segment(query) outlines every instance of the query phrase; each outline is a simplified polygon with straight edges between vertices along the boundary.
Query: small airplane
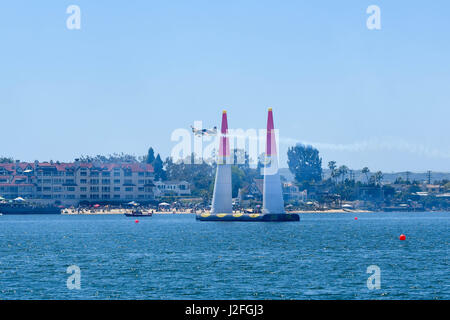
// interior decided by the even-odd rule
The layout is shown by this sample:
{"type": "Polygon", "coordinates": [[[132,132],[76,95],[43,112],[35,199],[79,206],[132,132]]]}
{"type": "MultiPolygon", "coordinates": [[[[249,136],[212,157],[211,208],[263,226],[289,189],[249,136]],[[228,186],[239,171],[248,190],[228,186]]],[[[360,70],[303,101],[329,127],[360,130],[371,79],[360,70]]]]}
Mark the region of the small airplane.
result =
{"type": "Polygon", "coordinates": [[[195,128],[191,125],[192,132],[197,136],[215,136],[217,133],[217,127],[215,126],[211,129],[197,129],[195,128]]]}

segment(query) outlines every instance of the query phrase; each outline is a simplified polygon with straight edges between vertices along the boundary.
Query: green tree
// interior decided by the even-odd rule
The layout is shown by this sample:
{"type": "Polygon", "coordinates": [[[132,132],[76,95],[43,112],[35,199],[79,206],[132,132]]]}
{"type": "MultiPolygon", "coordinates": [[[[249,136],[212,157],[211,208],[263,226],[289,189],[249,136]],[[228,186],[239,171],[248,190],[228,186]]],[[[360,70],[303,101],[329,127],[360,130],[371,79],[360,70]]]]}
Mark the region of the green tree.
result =
{"type": "Polygon", "coordinates": [[[14,159],[10,157],[0,157],[0,163],[4,164],[5,163],[14,163],[14,159]]]}
{"type": "Polygon", "coordinates": [[[153,165],[155,177],[156,180],[166,180],[167,178],[166,173],[163,167],[163,163],[159,154],[158,154],[154,161],[153,160],[153,165]]]}
{"type": "Polygon", "coordinates": [[[181,160],[175,163],[171,157],[168,157],[164,163],[165,171],[169,180],[186,181],[190,183],[192,195],[202,197],[205,202],[211,199],[214,180],[215,165],[211,165],[204,161],[194,161],[194,156],[193,154],[185,159],[186,161],[181,160]]]}
{"type": "Polygon", "coordinates": [[[349,168],[347,166],[343,165],[341,166],[337,169],[338,177],[341,177],[341,182],[343,183],[347,174],[348,174],[349,168]]]}
{"type": "Polygon", "coordinates": [[[331,179],[334,180],[336,177],[337,172],[336,169],[337,168],[336,161],[331,161],[329,162],[328,163],[328,167],[330,170],[331,179]]]}
{"type": "Polygon", "coordinates": [[[405,182],[401,176],[400,176],[398,177],[397,177],[394,183],[395,184],[403,184],[405,182]]]}
{"type": "Polygon", "coordinates": [[[91,162],[110,163],[134,163],[138,162],[136,156],[128,154],[122,153],[115,153],[104,156],[106,155],[87,156],[83,155],[78,159],[82,162],[93,163],[91,162]]]}
{"type": "Polygon", "coordinates": [[[379,171],[375,173],[375,180],[376,184],[381,185],[381,183],[384,177],[382,172],[380,171],[379,171]]]}
{"type": "Polygon", "coordinates": [[[297,144],[297,145],[288,149],[288,165],[290,170],[295,177],[296,181],[300,183],[308,182],[314,182],[321,181],[322,177],[322,160],[319,155],[319,151],[315,148],[311,146],[306,146],[301,144],[297,144]]]}
{"type": "Polygon", "coordinates": [[[243,179],[241,187],[252,183],[255,178],[260,178],[260,170],[263,166],[259,160],[257,168],[250,168],[250,158],[248,154],[244,150],[238,149],[234,149],[233,153],[234,157],[234,164],[242,171],[243,175],[243,179]]]}
{"type": "Polygon", "coordinates": [[[150,147],[148,151],[148,153],[145,159],[145,162],[148,164],[153,164],[153,162],[154,162],[156,158],[155,159],[154,151],[152,147],[150,147]]]}
{"type": "Polygon", "coordinates": [[[351,201],[355,200],[356,196],[355,181],[353,180],[345,180],[344,182],[337,184],[335,188],[335,192],[339,195],[341,200],[347,201],[351,201]]]}
{"type": "Polygon", "coordinates": [[[366,183],[369,183],[369,178],[368,173],[369,175],[370,171],[368,167],[365,167],[362,169],[362,173],[365,175],[366,179],[366,183]]]}
{"type": "Polygon", "coordinates": [[[232,171],[232,197],[237,197],[238,195],[239,188],[242,188],[244,184],[245,179],[245,175],[244,171],[237,166],[233,166],[231,167],[232,171]]]}

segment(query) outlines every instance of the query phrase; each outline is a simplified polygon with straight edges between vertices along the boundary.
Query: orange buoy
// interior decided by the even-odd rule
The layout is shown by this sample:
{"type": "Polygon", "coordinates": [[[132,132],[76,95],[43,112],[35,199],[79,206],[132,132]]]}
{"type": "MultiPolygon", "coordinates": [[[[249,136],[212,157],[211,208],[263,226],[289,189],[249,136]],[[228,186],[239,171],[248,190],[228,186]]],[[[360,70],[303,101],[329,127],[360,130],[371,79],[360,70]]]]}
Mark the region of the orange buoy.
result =
{"type": "Polygon", "coordinates": [[[399,237],[399,240],[403,241],[406,240],[406,236],[403,234],[402,233],[399,237]]]}
{"type": "Polygon", "coordinates": [[[135,223],[139,223],[139,219],[138,221],[136,218],[135,223]]]}

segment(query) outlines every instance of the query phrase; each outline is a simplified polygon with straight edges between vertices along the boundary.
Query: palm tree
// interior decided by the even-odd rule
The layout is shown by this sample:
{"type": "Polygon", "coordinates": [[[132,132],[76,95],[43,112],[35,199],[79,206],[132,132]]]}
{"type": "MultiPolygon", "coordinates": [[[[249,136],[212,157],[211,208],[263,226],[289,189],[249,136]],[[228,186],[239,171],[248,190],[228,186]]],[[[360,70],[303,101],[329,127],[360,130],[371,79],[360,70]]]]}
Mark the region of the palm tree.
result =
{"type": "Polygon", "coordinates": [[[342,182],[344,182],[345,178],[345,177],[347,174],[349,170],[349,168],[347,166],[343,165],[339,167],[338,172],[339,176],[342,176],[342,182]]]}
{"type": "Polygon", "coordinates": [[[334,179],[336,178],[336,161],[330,161],[328,164],[328,168],[330,169],[331,173],[331,178],[334,179]]]}
{"type": "Polygon", "coordinates": [[[383,173],[380,171],[379,171],[375,173],[375,180],[378,185],[381,185],[381,183],[383,179],[383,173]]]}
{"type": "Polygon", "coordinates": [[[370,172],[369,168],[368,167],[364,167],[362,170],[362,172],[365,176],[366,178],[366,182],[369,183],[369,179],[368,175],[370,172]]]}

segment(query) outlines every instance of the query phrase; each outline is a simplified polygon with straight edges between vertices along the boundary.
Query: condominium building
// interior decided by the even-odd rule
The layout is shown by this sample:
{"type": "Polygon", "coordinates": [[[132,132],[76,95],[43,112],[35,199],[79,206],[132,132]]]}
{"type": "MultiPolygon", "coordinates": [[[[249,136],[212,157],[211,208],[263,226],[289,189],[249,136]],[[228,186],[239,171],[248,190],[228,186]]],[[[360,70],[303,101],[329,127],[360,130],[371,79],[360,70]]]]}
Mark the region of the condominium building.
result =
{"type": "Polygon", "coordinates": [[[81,202],[121,202],[136,201],[144,202],[154,200],[154,171],[152,165],[139,163],[98,163],[77,161],[72,163],[48,162],[42,162],[26,163],[20,162],[4,164],[0,164],[0,196],[9,199],[20,197],[38,202],[50,204],[76,205],[81,202]]]}

